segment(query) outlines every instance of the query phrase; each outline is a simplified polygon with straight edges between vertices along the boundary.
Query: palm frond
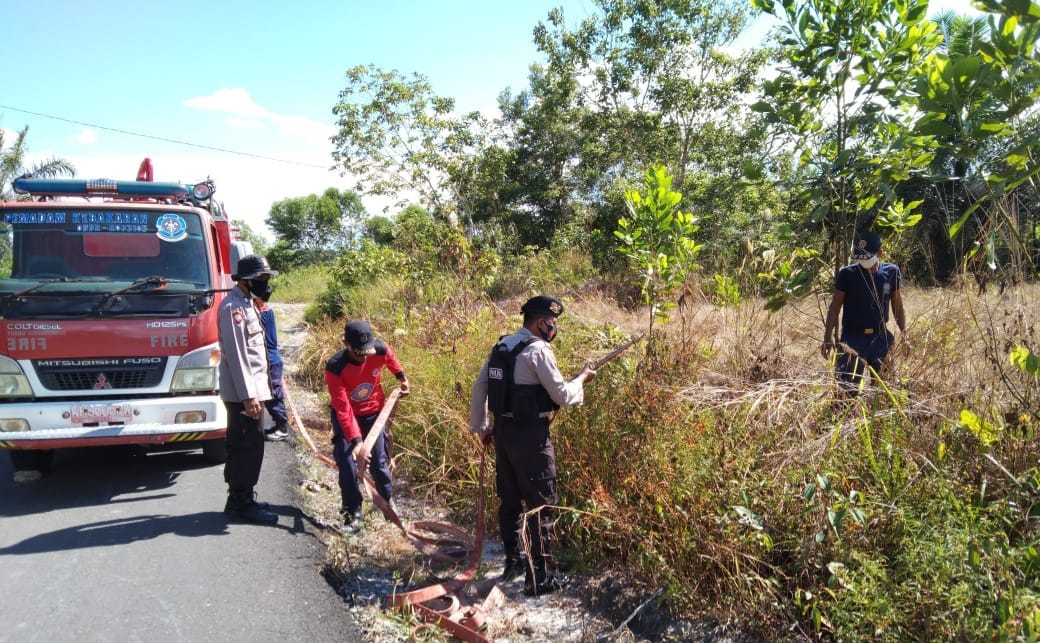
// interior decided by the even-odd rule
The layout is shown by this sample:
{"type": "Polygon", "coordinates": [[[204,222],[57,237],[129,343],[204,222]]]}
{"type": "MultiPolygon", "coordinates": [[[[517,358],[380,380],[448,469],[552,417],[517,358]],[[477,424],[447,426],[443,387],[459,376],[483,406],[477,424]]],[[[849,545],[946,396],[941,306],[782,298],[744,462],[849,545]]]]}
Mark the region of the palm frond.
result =
{"type": "Polygon", "coordinates": [[[14,197],[11,189],[13,181],[20,176],[29,176],[39,178],[51,178],[64,175],[71,176],[75,174],[75,170],[73,166],[68,160],[54,157],[35,163],[31,168],[25,168],[26,147],[25,143],[29,126],[25,126],[17,135],[12,145],[6,148],[5,143],[4,131],[0,129],[0,200],[8,200],[14,197]]]}
{"type": "Polygon", "coordinates": [[[75,168],[68,160],[54,157],[35,164],[34,164],[30,170],[23,175],[34,178],[53,178],[59,176],[73,176],[75,173],[75,168]]]}

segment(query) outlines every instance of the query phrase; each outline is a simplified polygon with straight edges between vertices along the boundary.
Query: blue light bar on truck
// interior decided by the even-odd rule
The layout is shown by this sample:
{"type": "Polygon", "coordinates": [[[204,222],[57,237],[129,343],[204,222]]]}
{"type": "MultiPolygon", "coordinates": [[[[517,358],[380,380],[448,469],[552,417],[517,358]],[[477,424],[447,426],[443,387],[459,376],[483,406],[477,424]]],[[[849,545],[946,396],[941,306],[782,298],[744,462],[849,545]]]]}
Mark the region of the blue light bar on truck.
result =
{"type": "Polygon", "coordinates": [[[117,181],[106,179],[42,179],[18,178],[13,181],[13,188],[16,193],[40,196],[117,196],[163,198],[186,198],[190,193],[190,187],[178,183],[166,182],[131,181],[117,181]]]}

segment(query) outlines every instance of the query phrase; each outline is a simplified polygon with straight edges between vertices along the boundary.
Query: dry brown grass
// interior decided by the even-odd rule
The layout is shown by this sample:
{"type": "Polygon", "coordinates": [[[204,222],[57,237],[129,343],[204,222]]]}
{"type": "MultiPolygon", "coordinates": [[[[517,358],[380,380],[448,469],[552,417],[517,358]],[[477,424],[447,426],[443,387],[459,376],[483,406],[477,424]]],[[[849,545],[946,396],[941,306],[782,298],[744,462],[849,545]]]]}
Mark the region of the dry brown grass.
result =
{"type": "MultiPolygon", "coordinates": [[[[658,342],[638,345],[603,371],[589,387],[585,406],[561,411],[553,428],[565,499],[572,508],[561,519],[574,565],[623,569],[648,594],[665,585],[668,605],[681,614],[707,610],[725,621],[726,615],[774,622],[796,586],[818,590],[821,579],[810,570],[833,554],[833,543],[813,544],[813,533],[827,529],[827,507],[808,512],[799,494],[818,472],[831,472],[844,494],[856,489],[879,503],[892,503],[931,471],[940,441],[961,446],[970,457],[958,473],[966,483],[988,478],[990,494],[1006,479],[1035,465],[1035,452],[1010,445],[979,459],[968,438],[954,430],[961,409],[998,421],[1038,407],[1038,387],[1007,363],[1007,349],[1020,342],[1037,351],[1035,320],[1040,319],[1040,286],[1030,285],[1002,292],[961,288],[904,290],[911,342],[897,338],[885,384],[869,386],[856,400],[841,400],[832,377],[833,364],[818,353],[828,295],[802,300],[770,315],[758,300],[722,310],[690,295],[669,325],[655,326],[658,342]],[[755,532],[734,518],[733,505],[745,505],[763,516],[764,530],[755,532]],[[871,481],[872,467],[888,467],[889,460],[900,468],[897,480],[871,481]]],[[[466,433],[470,386],[494,339],[517,328],[523,295],[501,302],[483,302],[460,294],[439,306],[396,318],[373,318],[378,332],[389,340],[408,371],[414,391],[395,419],[400,470],[421,507],[449,507],[458,524],[472,524],[479,445],[466,433]]],[[[608,292],[586,289],[563,294],[566,310],[555,349],[562,371],[571,374],[625,337],[647,331],[647,311],[617,308],[608,292]]],[[[317,328],[305,358],[315,383],[326,358],[339,347],[342,320],[317,328]]],[[[848,536],[864,552],[883,545],[890,516],[880,516],[872,528],[848,536]]],[[[494,511],[488,511],[490,529],[494,531],[494,511]]]]}

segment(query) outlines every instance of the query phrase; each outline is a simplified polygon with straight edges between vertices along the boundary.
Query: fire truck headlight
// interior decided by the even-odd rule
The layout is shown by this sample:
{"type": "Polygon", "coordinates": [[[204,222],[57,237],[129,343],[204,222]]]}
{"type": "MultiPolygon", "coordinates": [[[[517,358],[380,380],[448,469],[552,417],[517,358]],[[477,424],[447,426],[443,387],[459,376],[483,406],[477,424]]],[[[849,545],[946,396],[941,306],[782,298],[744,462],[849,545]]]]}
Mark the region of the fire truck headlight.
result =
{"type": "Polygon", "coordinates": [[[21,368],[16,361],[6,356],[0,356],[0,397],[9,398],[14,398],[31,397],[33,393],[28,381],[21,368]]]}
{"type": "Polygon", "coordinates": [[[220,352],[217,343],[193,351],[183,356],[179,361],[173,376],[171,387],[172,391],[213,391],[217,389],[217,370],[220,360],[220,352]]]}
{"type": "Polygon", "coordinates": [[[211,391],[216,390],[216,369],[212,368],[205,368],[203,369],[179,369],[175,371],[171,387],[173,391],[211,391]]]}
{"type": "Polygon", "coordinates": [[[32,397],[32,391],[27,379],[24,375],[0,374],[0,397],[10,398],[21,397],[32,397]]]}

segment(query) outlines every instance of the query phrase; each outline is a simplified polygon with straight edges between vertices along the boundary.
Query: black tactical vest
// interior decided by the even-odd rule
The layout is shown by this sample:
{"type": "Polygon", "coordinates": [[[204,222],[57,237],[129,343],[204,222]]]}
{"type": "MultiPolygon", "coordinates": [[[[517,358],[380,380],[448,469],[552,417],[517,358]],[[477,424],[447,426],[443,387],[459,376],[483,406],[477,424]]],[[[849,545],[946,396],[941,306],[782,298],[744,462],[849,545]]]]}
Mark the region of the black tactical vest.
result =
{"type": "Polygon", "coordinates": [[[543,387],[537,384],[527,385],[519,385],[514,382],[514,373],[517,356],[538,338],[528,336],[511,349],[502,340],[493,347],[488,365],[488,410],[497,415],[506,414],[521,422],[528,422],[537,419],[541,414],[553,411],[559,408],[551,399],[543,387]]]}

